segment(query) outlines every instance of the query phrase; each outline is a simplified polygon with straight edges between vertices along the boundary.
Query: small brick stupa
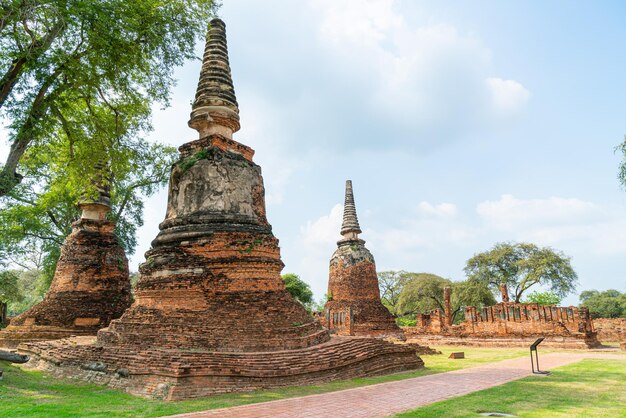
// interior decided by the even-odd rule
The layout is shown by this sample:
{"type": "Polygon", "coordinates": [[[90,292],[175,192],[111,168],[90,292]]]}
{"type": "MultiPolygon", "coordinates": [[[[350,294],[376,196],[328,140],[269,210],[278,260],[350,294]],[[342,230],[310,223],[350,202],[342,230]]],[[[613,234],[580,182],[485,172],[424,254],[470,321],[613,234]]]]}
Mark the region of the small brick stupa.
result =
{"type": "Polygon", "coordinates": [[[10,325],[0,333],[0,347],[13,348],[24,342],[59,339],[79,335],[96,335],[99,329],[107,326],[112,319],[119,318],[132,302],[127,258],[124,251],[113,232],[115,223],[105,219],[111,209],[109,191],[104,187],[99,187],[99,198],[89,201],[83,201],[79,205],[82,211],[81,218],[72,225],[72,232],[64,242],[52,283],[43,300],[24,313],[12,319],[10,325]]]}
{"type": "Polygon", "coordinates": [[[414,350],[376,339],[352,338],[333,338],[286,290],[280,274],[283,267],[277,242],[265,215],[264,189],[260,167],[252,161],[254,150],[232,139],[239,126],[238,108],[231,79],[224,23],[218,19],[211,21],[198,88],[189,124],[201,137],[180,147],[181,158],[172,169],[166,218],[141,267],[134,303],[121,318],[99,332],[96,341],[73,339],[27,345],[22,351],[32,355],[34,365],[59,375],[79,377],[122,388],[133,394],[168,400],[186,399],[217,393],[253,390],[272,387],[318,383],[330,380],[388,373],[421,367],[423,363],[414,350]]]}
{"type": "Polygon", "coordinates": [[[346,180],[346,188],[343,221],[341,232],[342,238],[338,243],[338,248],[333,255],[330,262],[328,291],[329,299],[325,306],[323,322],[331,331],[341,335],[381,337],[387,337],[404,340],[404,336],[388,309],[381,302],[380,293],[374,258],[370,252],[365,246],[365,241],[359,238],[361,231],[357,217],[351,180],[346,180]]]}

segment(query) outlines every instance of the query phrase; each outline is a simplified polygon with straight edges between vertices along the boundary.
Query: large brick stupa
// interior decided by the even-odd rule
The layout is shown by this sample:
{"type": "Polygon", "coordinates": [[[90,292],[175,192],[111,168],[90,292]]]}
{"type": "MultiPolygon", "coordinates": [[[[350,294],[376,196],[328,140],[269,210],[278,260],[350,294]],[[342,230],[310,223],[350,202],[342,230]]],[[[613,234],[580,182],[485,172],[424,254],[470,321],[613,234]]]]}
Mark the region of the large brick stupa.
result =
{"type": "Polygon", "coordinates": [[[111,210],[108,188],[101,186],[99,192],[99,197],[94,200],[81,202],[79,206],[82,210],[81,218],[72,225],[72,231],[63,244],[52,283],[43,300],[22,314],[12,319],[10,325],[0,332],[0,347],[15,348],[20,344],[26,342],[60,339],[72,336],[96,335],[99,329],[107,326],[112,319],[119,318],[130,305],[132,300],[127,257],[114,232],[115,223],[106,219],[107,213],[111,210]]]}
{"type": "Polygon", "coordinates": [[[330,330],[340,335],[380,337],[404,340],[403,332],[397,325],[393,316],[381,302],[378,280],[374,258],[370,251],[365,246],[365,241],[359,238],[361,231],[357,216],[353,193],[352,182],[347,179],[346,186],[343,221],[341,229],[342,239],[337,243],[338,247],[331,258],[329,272],[328,295],[329,299],[325,306],[322,321],[330,330]]]}
{"type": "Polygon", "coordinates": [[[78,377],[122,388],[133,394],[169,400],[185,399],[217,393],[324,382],[328,380],[380,374],[417,368],[424,364],[412,349],[374,339],[356,338],[333,338],[286,290],[280,274],[283,267],[278,245],[265,214],[264,188],[260,167],[252,161],[254,150],[232,139],[232,134],[239,129],[239,112],[231,78],[224,23],[217,18],[211,22],[196,96],[189,125],[198,131],[201,138],[180,146],[180,159],[172,168],[166,216],[141,268],[133,305],[123,316],[98,333],[98,340],[74,339],[24,345],[21,350],[33,357],[32,364],[58,375],[78,377]]]}

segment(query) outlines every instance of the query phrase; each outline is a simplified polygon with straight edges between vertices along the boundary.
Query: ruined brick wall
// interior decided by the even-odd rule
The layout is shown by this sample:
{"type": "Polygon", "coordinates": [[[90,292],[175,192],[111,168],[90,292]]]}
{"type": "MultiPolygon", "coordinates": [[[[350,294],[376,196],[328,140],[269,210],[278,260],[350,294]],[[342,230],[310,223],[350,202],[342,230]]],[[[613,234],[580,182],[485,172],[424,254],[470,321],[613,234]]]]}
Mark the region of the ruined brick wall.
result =
{"type": "Polygon", "coordinates": [[[597,333],[598,339],[603,342],[618,342],[626,339],[626,318],[597,318],[593,320],[593,325],[597,333]]]}
{"type": "Polygon", "coordinates": [[[459,325],[446,326],[444,313],[437,309],[429,314],[416,315],[416,327],[402,327],[407,338],[426,338],[425,342],[431,344],[442,343],[442,341],[429,339],[425,336],[437,336],[453,340],[457,343],[465,343],[469,344],[471,339],[478,341],[500,339],[506,342],[505,346],[516,340],[527,342],[537,337],[544,336],[550,337],[554,341],[561,341],[563,347],[575,348],[579,346],[595,347],[599,345],[591,318],[587,310],[583,308],[568,307],[543,306],[536,304],[510,303],[500,303],[493,306],[486,307],[479,311],[473,307],[468,307],[465,312],[465,321],[459,325]]]}
{"type": "Polygon", "coordinates": [[[427,314],[416,314],[416,325],[411,327],[404,327],[405,333],[406,334],[408,329],[409,334],[414,334],[431,333],[436,334],[444,332],[447,328],[445,318],[445,313],[442,313],[440,309],[436,309],[427,314]]]}
{"type": "Polygon", "coordinates": [[[465,314],[465,328],[467,332],[476,334],[515,335],[528,335],[547,334],[568,336],[569,335],[590,333],[594,332],[591,317],[585,308],[546,306],[530,303],[526,304],[520,303],[501,303],[488,307],[484,307],[479,313],[475,307],[467,307],[465,314]]]}

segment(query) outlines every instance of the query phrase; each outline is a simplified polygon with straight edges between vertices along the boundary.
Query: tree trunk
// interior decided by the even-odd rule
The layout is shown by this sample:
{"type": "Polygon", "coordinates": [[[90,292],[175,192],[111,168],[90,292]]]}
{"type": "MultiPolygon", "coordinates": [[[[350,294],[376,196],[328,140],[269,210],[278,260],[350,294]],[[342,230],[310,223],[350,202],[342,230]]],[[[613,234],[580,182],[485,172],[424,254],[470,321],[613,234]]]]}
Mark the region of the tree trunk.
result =
{"type": "Polygon", "coordinates": [[[30,357],[26,355],[22,355],[15,353],[0,350],[0,360],[2,360],[14,363],[25,363],[29,361],[30,357]]]}
{"type": "Polygon", "coordinates": [[[7,303],[0,301],[0,325],[4,325],[6,324],[7,310],[7,303]]]}

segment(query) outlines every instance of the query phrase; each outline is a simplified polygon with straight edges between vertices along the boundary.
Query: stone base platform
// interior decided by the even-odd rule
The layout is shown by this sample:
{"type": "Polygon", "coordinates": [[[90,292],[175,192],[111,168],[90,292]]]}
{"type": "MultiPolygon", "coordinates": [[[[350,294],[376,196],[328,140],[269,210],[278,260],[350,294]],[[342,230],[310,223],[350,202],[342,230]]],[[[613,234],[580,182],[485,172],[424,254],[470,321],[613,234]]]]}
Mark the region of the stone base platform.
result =
{"type": "Polygon", "coordinates": [[[91,328],[87,328],[82,331],[79,329],[68,329],[59,327],[34,325],[28,326],[9,326],[0,332],[0,347],[8,349],[16,349],[20,344],[48,340],[55,340],[73,337],[88,336],[93,337],[97,331],[91,328]]]}
{"type": "MultiPolygon", "coordinates": [[[[415,335],[407,336],[407,342],[433,346],[447,345],[456,346],[493,347],[501,347],[506,348],[515,347],[528,348],[539,336],[499,336],[481,337],[473,336],[469,337],[422,334],[418,336],[415,335]]],[[[587,340],[583,338],[558,336],[545,336],[545,340],[541,344],[541,348],[580,349],[591,349],[603,347],[597,340],[587,340]]]]}
{"type": "Polygon", "coordinates": [[[240,353],[174,349],[145,349],[133,351],[126,347],[96,347],[94,337],[77,337],[61,340],[22,344],[18,352],[32,356],[32,360],[24,366],[46,371],[57,377],[76,378],[117,388],[142,397],[172,401],[230,392],[240,392],[296,385],[320,384],[328,381],[386,374],[421,368],[424,363],[412,348],[372,338],[344,337],[334,337],[328,342],[302,349],[271,352],[254,352],[240,353]]]}

